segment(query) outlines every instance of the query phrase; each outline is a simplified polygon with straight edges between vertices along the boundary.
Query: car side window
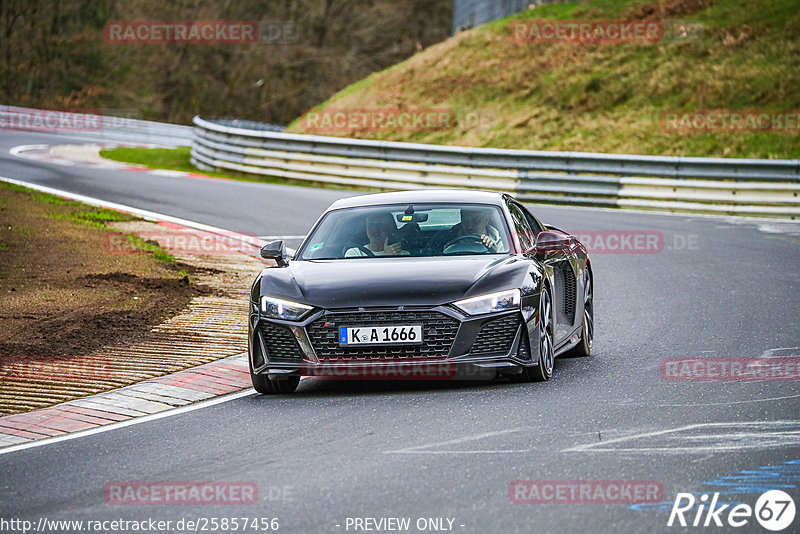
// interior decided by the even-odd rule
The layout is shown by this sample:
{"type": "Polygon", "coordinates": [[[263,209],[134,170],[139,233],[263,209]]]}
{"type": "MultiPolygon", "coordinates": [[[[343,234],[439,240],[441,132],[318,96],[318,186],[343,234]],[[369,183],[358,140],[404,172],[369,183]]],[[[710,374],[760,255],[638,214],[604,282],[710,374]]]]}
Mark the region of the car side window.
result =
{"type": "Polygon", "coordinates": [[[513,202],[509,202],[508,207],[514,224],[514,228],[518,236],[523,252],[529,252],[535,245],[535,233],[526,216],[525,209],[513,202]]]}
{"type": "Polygon", "coordinates": [[[543,227],[539,222],[524,206],[520,206],[523,211],[528,222],[534,231],[534,234],[536,235],[545,229],[543,227]]]}

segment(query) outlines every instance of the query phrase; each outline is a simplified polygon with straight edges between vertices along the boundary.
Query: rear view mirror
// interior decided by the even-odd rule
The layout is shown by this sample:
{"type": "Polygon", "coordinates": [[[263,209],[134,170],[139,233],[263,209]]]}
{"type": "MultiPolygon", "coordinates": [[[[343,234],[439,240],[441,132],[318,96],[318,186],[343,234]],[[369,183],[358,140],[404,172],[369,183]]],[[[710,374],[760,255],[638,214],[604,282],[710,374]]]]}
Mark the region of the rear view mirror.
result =
{"type": "Polygon", "coordinates": [[[428,219],[428,213],[415,213],[413,214],[400,214],[396,215],[397,222],[402,223],[406,223],[417,222],[415,223],[426,222],[428,219]]]}
{"type": "Polygon", "coordinates": [[[285,240],[275,240],[263,246],[260,251],[262,258],[275,261],[278,267],[283,267],[287,265],[285,240]]]}

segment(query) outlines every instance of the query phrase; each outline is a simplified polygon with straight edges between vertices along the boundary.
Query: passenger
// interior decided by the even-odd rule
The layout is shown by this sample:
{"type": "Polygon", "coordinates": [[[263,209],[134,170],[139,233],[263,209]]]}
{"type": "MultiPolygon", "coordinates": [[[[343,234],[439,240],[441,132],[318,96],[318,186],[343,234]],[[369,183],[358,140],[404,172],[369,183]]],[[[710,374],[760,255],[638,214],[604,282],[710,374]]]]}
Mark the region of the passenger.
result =
{"type": "Polygon", "coordinates": [[[392,216],[390,213],[370,214],[366,220],[366,231],[369,242],[364,246],[358,246],[347,249],[344,256],[349,257],[380,256],[387,256],[410,255],[408,251],[402,249],[401,242],[388,243],[389,239],[397,229],[392,216]]]}

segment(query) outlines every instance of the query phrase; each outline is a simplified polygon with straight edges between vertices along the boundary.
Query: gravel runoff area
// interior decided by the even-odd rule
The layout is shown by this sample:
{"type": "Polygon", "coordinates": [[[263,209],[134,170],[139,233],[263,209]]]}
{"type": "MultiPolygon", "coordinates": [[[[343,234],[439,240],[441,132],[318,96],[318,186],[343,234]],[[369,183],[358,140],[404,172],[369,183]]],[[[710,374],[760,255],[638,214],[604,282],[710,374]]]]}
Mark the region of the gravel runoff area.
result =
{"type": "MultiPolygon", "coordinates": [[[[6,347],[24,347],[28,351],[5,352],[0,382],[0,415],[17,414],[100,393],[242,353],[246,348],[247,322],[247,295],[252,281],[265,264],[257,255],[257,248],[243,242],[175,225],[136,221],[124,221],[106,224],[124,234],[108,232],[104,245],[109,257],[120,259],[137,252],[116,241],[126,234],[137,234],[158,243],[191,271],[193,291],[189,295],[188,304],[175,314],[148,329],[136,328],[119,330],[116,322],[80,323],[80,317],[70,318],[80,326],[65,344],[70,350],[53,345],[53,351],[41,351],[47,344],[47,329],[42,330],[39,342],[29,345],[6,343],[6,347]]],[[[141,280],[116,270],[102,275],[79,276],[90,292],[110,291],[129,286],[132,294],[142,294],[141,280]]],[[[15,317],[18,329],[24,330],[25,324],[42,320],[39,316],[15,317]]],[[[156,283],[147,288],[156,294],[171,292],[171,284],[156,283]]],[[[117,320],[123,322],[132,310],[117,310],[117,320]]],[[[51,274],[52,285],[58,285],[58,270],[54,264],[51,274]]],[[[175,283],[180,284],[182,279],[176,277],[175,283]]]]}

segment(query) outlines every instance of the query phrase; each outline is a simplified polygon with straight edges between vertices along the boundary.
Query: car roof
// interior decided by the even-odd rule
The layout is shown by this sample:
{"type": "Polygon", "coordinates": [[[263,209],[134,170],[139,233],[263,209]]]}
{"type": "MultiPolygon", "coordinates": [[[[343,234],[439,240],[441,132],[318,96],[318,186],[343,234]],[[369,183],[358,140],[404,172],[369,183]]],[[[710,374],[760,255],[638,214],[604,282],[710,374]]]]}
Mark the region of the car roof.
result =
{"type": "Polygon", "coordinates": [[[470,203],[499,205],[503,204],[503,194],[497,192],[460,189],[426,189],[424,190],[404,191],[372,194],[360,195],[346,198],[335,201],[327,210],[333,210],[347,208],[392,204],[423,203],[470,203]]]}

